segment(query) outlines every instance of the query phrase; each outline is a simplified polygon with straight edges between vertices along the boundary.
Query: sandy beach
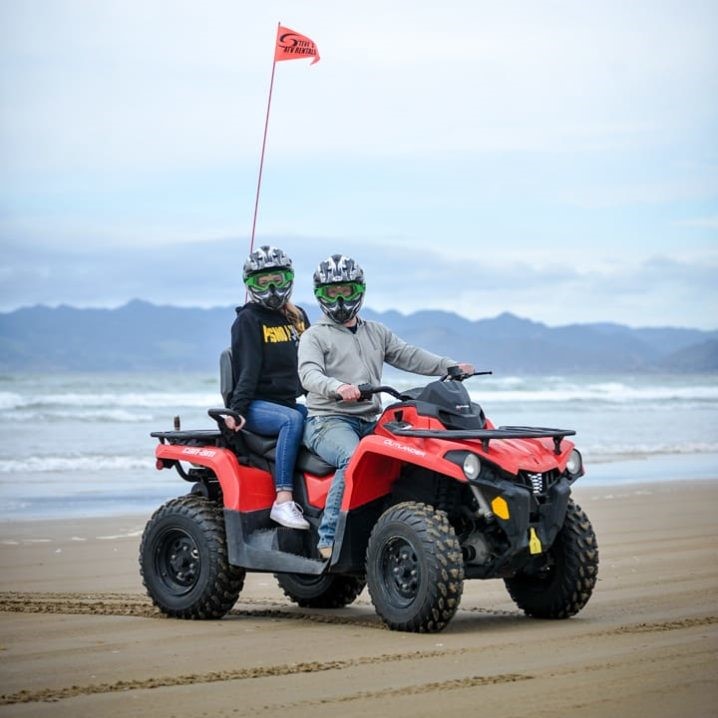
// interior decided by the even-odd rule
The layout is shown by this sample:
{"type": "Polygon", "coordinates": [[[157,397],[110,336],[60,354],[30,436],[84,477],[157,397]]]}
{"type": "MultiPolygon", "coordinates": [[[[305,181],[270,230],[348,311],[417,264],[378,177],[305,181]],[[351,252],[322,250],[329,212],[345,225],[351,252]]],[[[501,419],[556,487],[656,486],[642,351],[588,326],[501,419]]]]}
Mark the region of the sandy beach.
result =
{"type": "Polygon", "coordinates": [[[483,715],[498,718],[513,716],[683,716],[718,716],[718,481],[607,487],[577,486],[573,496],[590,516],[599,539],[600,573],[594,596],[579,616],[563,621],[530,620],[517,610],[500,581],[466,581],[460,610],[446,631],[429,636],[387,631],[376,616],[365,591],[353,605],[337,611],[301,610],[284,598],[272,575],[251,574],[232,613],[218,622],[190,622],[161,618],[144,595],[137,569],[138,542],[147,516],[0,524],[0,716],[275,716],[394,716],[483,715]]]}

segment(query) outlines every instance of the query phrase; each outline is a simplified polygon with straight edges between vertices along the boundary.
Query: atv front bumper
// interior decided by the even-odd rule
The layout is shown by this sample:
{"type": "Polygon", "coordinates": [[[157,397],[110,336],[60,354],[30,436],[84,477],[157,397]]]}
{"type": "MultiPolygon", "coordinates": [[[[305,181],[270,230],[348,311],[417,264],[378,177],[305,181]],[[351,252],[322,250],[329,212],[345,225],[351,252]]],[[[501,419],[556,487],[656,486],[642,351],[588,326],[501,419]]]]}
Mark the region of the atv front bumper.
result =
{"type": "Polygon", "coordinates": [[[563,525],[571,491],[569,482],[564,476],[555,482],[544,494],[534,495],[527,487],[502,479],[483,480],[480,476],[469,484],[479,491],[492,511],[490,521],[498,527],[506,542],[505,548],[489,564],[467,565],[467,578],[483,578],[510,575],[534,555],[546,552],[552,545],[563,525]]]}

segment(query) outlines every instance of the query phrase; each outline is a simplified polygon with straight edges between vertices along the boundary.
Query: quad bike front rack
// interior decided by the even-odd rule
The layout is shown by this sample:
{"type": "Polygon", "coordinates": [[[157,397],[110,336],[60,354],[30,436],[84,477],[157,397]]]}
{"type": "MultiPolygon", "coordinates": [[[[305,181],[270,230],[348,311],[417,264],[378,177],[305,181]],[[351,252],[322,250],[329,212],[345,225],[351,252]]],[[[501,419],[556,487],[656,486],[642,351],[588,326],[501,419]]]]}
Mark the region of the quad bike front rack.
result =
{"type": "Polygon", "coordinates": [[[552,438],[554,443],[554,451],[556,455],[560,454],[560,447],[562,439],[576,434],[575,430],[538,427],[510,426],[502,426],[495,429],[472,429],[468,430],[436,429],[411,429],[409,424],[402,422],[389,422],[383,425],[392,435],[423,438],[456,439],[466,440],[471,439],[477,439],[481,441],[483,450],[487,452],[489,448],[489,442],[493,439],[517,439],[540,438],[552,438]]]}

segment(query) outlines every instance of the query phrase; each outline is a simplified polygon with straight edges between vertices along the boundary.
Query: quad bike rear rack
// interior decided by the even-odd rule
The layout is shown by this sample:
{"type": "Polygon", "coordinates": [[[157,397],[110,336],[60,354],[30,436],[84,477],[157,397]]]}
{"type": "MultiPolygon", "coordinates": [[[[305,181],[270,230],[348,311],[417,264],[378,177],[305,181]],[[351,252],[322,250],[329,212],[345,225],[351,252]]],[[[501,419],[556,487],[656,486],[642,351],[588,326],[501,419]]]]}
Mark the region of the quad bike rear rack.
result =
{"type": "Polygon", "coordinates": [[[538,427],[512,426],[502,426],[495,429],[471,429],[467,430],[437,429],[418,429],[406,428],[411,425],[401,422],[389,422],[382,425],[394,435],[421,438],[458,439],[462,440],[471,439],[477,439],[481,441],[483,450],[488,452],[490,439],[499,439],[553,438],[555,455],[559,455],[562,438],[574,435],[576,430],[538,427]]]}

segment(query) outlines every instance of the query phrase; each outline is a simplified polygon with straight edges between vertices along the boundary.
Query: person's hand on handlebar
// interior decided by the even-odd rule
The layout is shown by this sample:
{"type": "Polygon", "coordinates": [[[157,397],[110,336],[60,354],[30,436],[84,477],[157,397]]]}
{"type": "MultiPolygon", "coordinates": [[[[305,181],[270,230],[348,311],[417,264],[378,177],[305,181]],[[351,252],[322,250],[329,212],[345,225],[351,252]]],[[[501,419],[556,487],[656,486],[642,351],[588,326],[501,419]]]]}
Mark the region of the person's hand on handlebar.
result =
{"type": "Polygon", "coordinates": [[[239,432],[242,429],[246,422],[245,418],[242,416],[239,417],[241,421],[239,422],[232,416],[227,415],[222,418],[224,418],[225,426],[231,431],[239,432]]]}
{"type": "Polygon", "coordinates": [[[346,401],[358,401],[361,397],[361,393],[358,387],[352,384],[343,384],[337,389],[337,393],[341,400],[346,401]]]}
{"type": "Polygon", "coordinates": [[[475,370],[473,364],[469,363],[459,363],[458,366],[462,373],[467,374],[465,375],[470,375],[474,374],[475,370]]]}

